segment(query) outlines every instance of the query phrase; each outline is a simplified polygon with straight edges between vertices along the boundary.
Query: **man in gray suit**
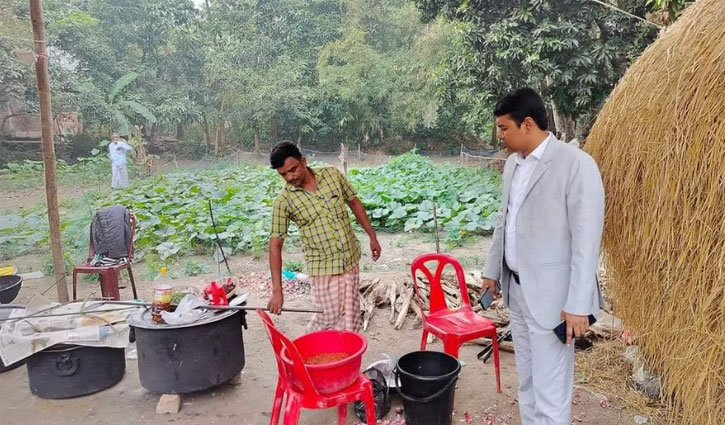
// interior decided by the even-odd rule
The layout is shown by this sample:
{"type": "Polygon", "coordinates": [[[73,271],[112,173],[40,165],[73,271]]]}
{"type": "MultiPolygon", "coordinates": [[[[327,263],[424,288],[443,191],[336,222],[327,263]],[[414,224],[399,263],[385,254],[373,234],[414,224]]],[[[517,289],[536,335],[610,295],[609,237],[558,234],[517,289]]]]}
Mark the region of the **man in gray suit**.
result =
{"type": "Polygon", "coordinates": [[[503,96],[494,109],[498,134],[512,154],[507,159],[503,174],[503,196],[491,247],[486,260],[484,285],[496,294],[496,281],[500,281],[505,303],[509,308],[519,382],[519,400],[522,425],[569,425],[571,421],[571,407],[574,365],[574,348],[571,338],[582,337],[589,327],[588,315],[598,313],[601,301],[596,279],[604,211],[604,191],[597,165],[589,155],[556,139],[547,129],[548,120],[544,103],[535,90],[523,88],[503,96]],[[562,343],[552,331],[561,321],[566,321],[567,343],[562,343]]]}

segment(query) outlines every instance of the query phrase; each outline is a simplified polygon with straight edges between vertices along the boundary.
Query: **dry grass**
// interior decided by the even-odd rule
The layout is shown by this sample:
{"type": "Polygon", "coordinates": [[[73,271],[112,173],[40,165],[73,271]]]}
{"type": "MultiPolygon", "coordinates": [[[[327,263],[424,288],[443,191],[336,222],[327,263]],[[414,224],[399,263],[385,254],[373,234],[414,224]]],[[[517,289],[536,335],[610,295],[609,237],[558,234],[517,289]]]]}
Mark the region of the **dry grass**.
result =
{"type": "Polygon", "coordinates": [[[670,423],[694,425],[725,424],[725,3],[721,0],[699,0],[642,55],[621,80],[600,113],[587,143],[587,149],[596,159],[602,171],[607,197],[604,245],[610,280],[608,289],[614,298],[616,313],[637,333],[639,343],[650,365],[663,376],[664,397],[672,407],[668,419],[670,423]]]}
{"type": "Polygon", "coordinates": [[[669,415],[667,407],[650,402],[642,393],[634,388],[630,381],[631,365],[625,360],[624,355],[625,346],[621,340],[608,340],[595,343],[593,350],[586,352],[576,352],[576,385],[582,385],[586,388],[607,397],[612,407],[626,409],[633,414],[649,417],[651,425],[665,424],[669,415]]]}

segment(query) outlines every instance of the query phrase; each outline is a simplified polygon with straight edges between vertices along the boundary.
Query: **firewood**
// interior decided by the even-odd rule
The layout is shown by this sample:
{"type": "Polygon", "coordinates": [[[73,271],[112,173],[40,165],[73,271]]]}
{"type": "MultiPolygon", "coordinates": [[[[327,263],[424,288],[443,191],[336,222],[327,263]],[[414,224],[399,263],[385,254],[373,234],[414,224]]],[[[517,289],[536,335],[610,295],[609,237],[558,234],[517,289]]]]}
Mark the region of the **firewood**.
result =
{"type": "Polygon", "coordinates": [[[372,290],[371,293],[372,298],[376,306],[380,306],[384,305],[388,302],[389,296],[389,284],[385,282],[378,282],[372,290]]]}
{"type": "Polygon", "coordinates": [[[397,319],[395,325],[395,329],[400,329],[403,325],[407,316],[413,296],[413,292],[411,288],[404,296],[404,301],[401,308],[397,319]]]}
{"type": "Polygon", "coordinates": [[[422,322],[423,320],[423,311],[417,300],[414,298],[411,303],[411,307],[419,320],[422,322]]]}
{"type": "MultiPolygon", "coordinates": [[[[510,353],[514,353],[514,344],[510,341],[499,341],[499,351],[502,351],[510,353]]],[[[491,342],[490,338],[476,338],[478,339],[471,340],[463,343],[466,344],[470,344],[486,346],[490,344],[491,342]]]]}
{"type": "Polygon", "coordinates": [[[457,287],[453,287],[452,284],[442,282],[442,288],[445,293],[452,296],[460,296],[460,291],[457,287]]]}
{"type": "Polygon", "coordinates": [[[360,291],[363,291],[364,296],[365,295],[370,292],[380,283],[381,279],[380,278],[376,278],[374,279],[366,279],[360,283],[360,291]]]}
{"type": "Polygon", "coordinates": [[[362,327],[363,331],[366,331],[368,327],[371,318],[373,317],[376,306],[374,300],[367,299],[361,298],[361,306],[363,313],[363,322],[362,327]]]}
{"type": "Polygon", "coordinates": [[[466,284],[468,289],[469,289],[469,293],[473,293],[473,294],[481,292],[482,287],[482,283],[480,284],[474,283],[476,282],[471,282],[467,280],[466,284]]]}
{"type": "Polygon", "coordinates": [[[389,322],[392,323],[394,322],[395,314],[395,305],[398,285],[394,282],[390,283],[389,293],[390,307],[389,322]]]}

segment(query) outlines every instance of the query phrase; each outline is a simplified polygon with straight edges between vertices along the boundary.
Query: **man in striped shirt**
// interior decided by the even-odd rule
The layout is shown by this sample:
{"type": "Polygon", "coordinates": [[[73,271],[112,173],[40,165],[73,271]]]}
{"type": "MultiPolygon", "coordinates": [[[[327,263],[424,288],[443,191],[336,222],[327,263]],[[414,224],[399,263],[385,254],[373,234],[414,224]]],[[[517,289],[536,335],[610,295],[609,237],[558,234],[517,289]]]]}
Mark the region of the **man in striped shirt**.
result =
{"type": "Polygon", "coordinates": [[[281,283],[282,249],[290,222],[295,222],[298,228],[308,272],[311,277],[313,302],[324,312],[315,316],[310,325],[311,330],[334,329],[360,331],[359,274],[360,244],[353,232],[347,208],[351,210],[358,222],[369,235],[371,252],[374,262],[379,258],[381,248],[363,205],[347,179],[338,169],[331,167],[310,168],[297,147],[291,142],[286,141],[275,145],[270,156],[271,165],[287,183],[277,196],[273,206],[269,251],[269,257],[273,288],[268,307],[271,313],[279,314],[284,302],[281,283]]]}

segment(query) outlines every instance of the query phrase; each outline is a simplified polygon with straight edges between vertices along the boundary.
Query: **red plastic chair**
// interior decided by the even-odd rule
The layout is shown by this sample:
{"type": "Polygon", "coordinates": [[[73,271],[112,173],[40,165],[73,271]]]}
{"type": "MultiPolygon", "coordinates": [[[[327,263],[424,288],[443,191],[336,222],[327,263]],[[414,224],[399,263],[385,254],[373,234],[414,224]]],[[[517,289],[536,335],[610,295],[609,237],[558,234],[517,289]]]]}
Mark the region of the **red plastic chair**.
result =
{"type": "Polygon", "coordinates": [[[294,343],[277,329],[269,316],[261,310],[256,310],[261,317],[275,354],[279,374],[270,421],[270,425],[278,425],[281,410],[284,399],[286,399],[283,421],[283,425],[298,425],[301,408],[314,409],[324,409],[338,406],[338,425],[345,425],[347,416],[347,404],[356,401],[363,401],[366,409],[367,424],[376,424],[374,399],[371,382],[361,373],[358,380],[348,387],[335,393],[322,395],[316,390],[306,369],[302,358],[294,343]],[[286,349],[286,354],[293,363],[293,367],[289,367],[281,358],[282,348],[286,349]],[[296,382],[301,383],[302,389],[291,383],[296,382]]]}
{"type": "Polygon", "coordinates": [[[102,297],[105,299],[120,300],[119,281],[120,271],[126,269],[131,283],[134,300],[138,298],[134,279],[132,271],[131,264],[133,257],[133,241],[137,224],[137,220],[134,214],[129,214],[131,225],[131,233],[128,254],[128,261],[127,263],[103,267],[95,267],[89,264],[95,255],[95,249],[91,233],[88,258],[84,264],[76,266],[73,270],[73,300],[77,300],[77,274],[99,274],[100,280],[102,297]]]}
{"type": "Polygon", "coordinates": [[[452,255],[431,253],[419,256],[412,263],[411,270],[415,293],[420,297],[416,273],[419,271],[423,273],[430,284],[430,311],[423,314],[423,331],[421,343],[421,351],[426,349],[428,333],[431,333],[442,340],[444,345],[444,352],[458,358],[460,346],[467,341],[482,337],[491,338],[493,343],[493,353],[497,391],[501,393],[498,343],[495,323],[475,313],[471,307],[463,269],[459,262],[452,255]],[[458,280],[461,294],[462,306],[455,311],[448,308],[440,280],[443,270],[449,264],[453,266],[458,280]],[[425,264],[431,261],[438,262],[434,274],[425,264]]]}

